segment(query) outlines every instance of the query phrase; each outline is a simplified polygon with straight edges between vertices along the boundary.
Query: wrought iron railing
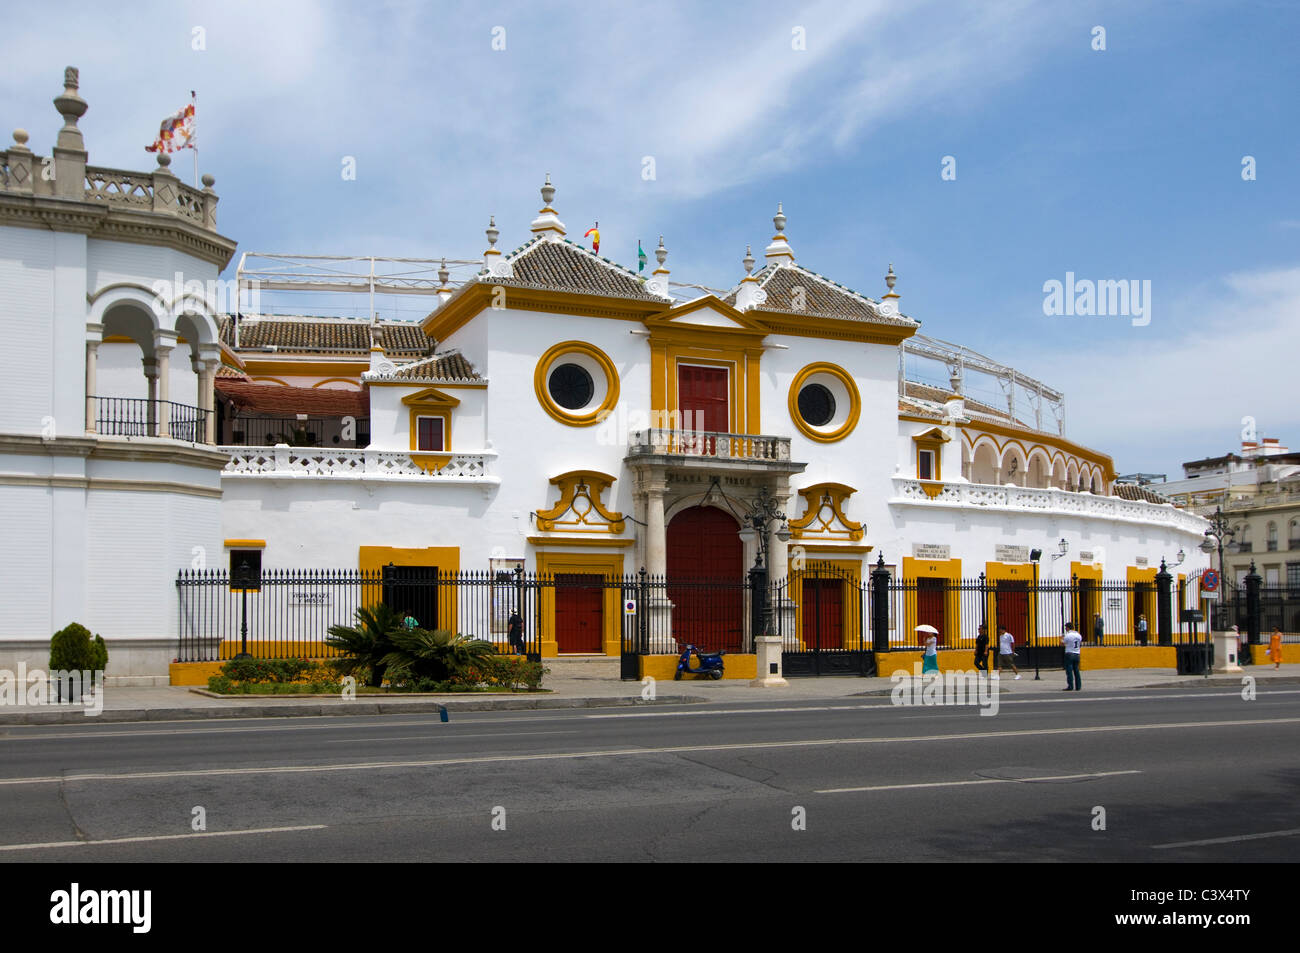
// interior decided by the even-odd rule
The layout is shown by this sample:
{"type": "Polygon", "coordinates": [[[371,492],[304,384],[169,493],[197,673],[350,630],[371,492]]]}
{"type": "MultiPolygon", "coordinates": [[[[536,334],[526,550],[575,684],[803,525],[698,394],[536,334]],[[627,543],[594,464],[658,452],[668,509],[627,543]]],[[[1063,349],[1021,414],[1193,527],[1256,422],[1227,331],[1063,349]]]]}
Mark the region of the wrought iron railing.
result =
{"type": "Polygon", "coordinates": [[[174,402],[139,398],[107,397],[92,396],[90,409],[94,433],[111,436],[144,437],[164,437],[194,443],[206,443],[208,416],[211,412],[198,407],[174,402]]]}

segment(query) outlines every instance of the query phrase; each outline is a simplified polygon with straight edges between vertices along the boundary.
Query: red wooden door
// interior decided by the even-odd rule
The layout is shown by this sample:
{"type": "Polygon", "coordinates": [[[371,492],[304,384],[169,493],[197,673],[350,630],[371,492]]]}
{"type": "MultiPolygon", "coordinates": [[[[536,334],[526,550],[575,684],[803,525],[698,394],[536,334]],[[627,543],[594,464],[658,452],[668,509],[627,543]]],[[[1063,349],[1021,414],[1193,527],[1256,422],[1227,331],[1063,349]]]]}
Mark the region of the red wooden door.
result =
{"type": "Polygon", "coordinates": [[[673,636],[679,644],[693,644],[704,650],[739,651],[743,641],[744,566],[742,545],[737,522],[723,511],[710,507],[695,507],[678,513],[666,527],[668,594],[674,605],[672,620],[673,636]]]}
{"type": "MultiPolygon", "coordinates": [[[[933,626],[938,630],[937,645],[944,645],[946,633],[946,579],[920,576],[917,580],[917,625],[925,624],[933,626]]],[[[915,633],[921,645],[929,638],[929,633],[915,633]]]]}
{"type": "Polygon", "coordinates": [[[603,651],[603,613],[604,589],[600,584],[593,584],[593,577],[585,574],[557,574],[555,578],[555,621],[558,653],[599,653],[603,651]]]}
{"type": "Polygon", "coordinates": [[[842,597],[843,581],[837,578],[805,577],[801,583],[801,635],[805,648],[809,650],[843,649],[842,619],[843,615],[842,597]]]}
{"type": "Polygon", "coordinates": [[[1025,645],[1029,639],[1029,616],[1028,583],[1023,581],[1001,580],[996,583],[995,607],[997,624],[1004,626],[1015,638],[1018,645],[1025,645]]]}
{"type": "Polygon", "coordinates": [[[728,368],[696,365],[678,365],[678,405],[682,415],[682,429],[687,430],[727,433],[731,431],[728,390],[728,368]]]}

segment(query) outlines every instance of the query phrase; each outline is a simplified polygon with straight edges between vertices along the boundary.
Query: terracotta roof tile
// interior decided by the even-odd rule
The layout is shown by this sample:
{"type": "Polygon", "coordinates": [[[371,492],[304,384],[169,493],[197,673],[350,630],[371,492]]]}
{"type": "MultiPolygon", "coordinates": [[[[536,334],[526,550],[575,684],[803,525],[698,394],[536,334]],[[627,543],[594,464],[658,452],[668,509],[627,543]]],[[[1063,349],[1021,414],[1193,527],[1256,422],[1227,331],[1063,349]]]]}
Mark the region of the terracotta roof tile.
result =
{"type": "MultiPolygon", "coordinates": [[[[240,352],[274,346],[279,351],[357,355],[367,355],[372,345],[371,323],[364,320],[315,319],[279,316],[262,316],[256,319],[245,318],[239,329],[240,352]]],[[[434,344],[415,322],[381,322],[377,325],[385,352],[394,357],[413,357],[426,354],[434,344]]],[[[230,347],[234,348],[234,323],[229,316],[221,316],[220,321],[221,340],[230,347]]]]}
{"type": "Polygon", "coordinates": [[[512,278],[480,274],[479,281],[497,284],[552,289],[577,293],[655,301],[666,300],[646,291],[642,281],[636,274],[568,240],[554,241],[535,238],[505,257],[513,272],[512,278]]]}
{"type": "Polygon", "coordinates": [[[1170,503],[1171,501],[1162,495],[1147,488],[1136,484],[1124,484],[1116,483],[1113,487],[1113,496],[1126,500],[1156,503],[1170,503]]]}
{"type": "Polygon", "coordinates": [[[482,379],[467,359],[459,351],[435,356],[400,366],[397,371],[385,379],[414,380],[478,380],[482,379]]]}
{"type": "MultiPolygon", "coordinates": [[[[896,314],[891,315],[883,311],[879,303],[799,265],[771,263],[753,274],[767,295],[766,303],[755,307],[756,311],[807,315],[898,326],[920,326],[915,320],[896,314]],[[803,308],[795,308],[795,288],[802,288],[803,308]]],[[[734,306],[738,288],[723,299],[734,306]]]]}
{"type": "Polygon", "coordinates": [[[215,385],[218,392],[242,411],[256,414],[279,415],[304,413],[320,416],[340,416],[369,417],[369,393],[364,390],[359,391],[328,388],[307,388],[245,382],[218,378],[215,385]]]}

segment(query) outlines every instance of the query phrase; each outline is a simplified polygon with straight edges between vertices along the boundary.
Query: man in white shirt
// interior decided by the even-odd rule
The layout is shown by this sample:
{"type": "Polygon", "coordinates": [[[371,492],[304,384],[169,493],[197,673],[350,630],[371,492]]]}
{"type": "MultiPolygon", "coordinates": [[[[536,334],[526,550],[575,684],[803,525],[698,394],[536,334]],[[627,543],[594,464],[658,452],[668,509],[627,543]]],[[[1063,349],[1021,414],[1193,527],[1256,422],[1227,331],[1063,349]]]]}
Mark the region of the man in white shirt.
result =
{"type": "Polygon", "coordinates": [[[1064,652],[1064,661],[1067,678],[1067,687],[1064,691],[1081,691],[1080,667],[1082,636],[1079,632],[1075,630],[1072,622],[1067,622],[1062,641],[1064,652]]]}
{"type": "Polygon", "coordinates": [[[1015,674],[1015,679],[1019,680],[1021,676],[1015,664],[1015,640],[1013,635],[1006,630],[1005,626],[998,625],[999,657],[999,670],[1005,670],[1008,666],[1015,674]]]}

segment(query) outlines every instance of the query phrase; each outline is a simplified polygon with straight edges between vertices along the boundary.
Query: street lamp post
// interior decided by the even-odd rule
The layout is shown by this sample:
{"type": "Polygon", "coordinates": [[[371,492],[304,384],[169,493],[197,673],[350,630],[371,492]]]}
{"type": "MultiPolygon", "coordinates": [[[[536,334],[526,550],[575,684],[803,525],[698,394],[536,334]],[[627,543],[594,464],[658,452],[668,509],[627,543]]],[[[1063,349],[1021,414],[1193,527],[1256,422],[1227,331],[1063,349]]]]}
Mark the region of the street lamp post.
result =
{"type": "Polygon", "coordinates": [[[756,541],[756,553],[754,566],[750,570],[751,585],[754,599],[761,593],[761,607],[755,606],[751,611],[751,626],[755,634],[770,635],[771,623],[771,596],[768,575],[769,560],[768,545],[768,530],[773,526],[780,526],[775,535],[783,543],[789,540],[790,534],[786,515],[778,510],[776,501],[765,487],[760,487],[759,493],[750,505],[749,511],[742,519],[743,528],[739,534],[744,542],[756,541]]]}
{"type": "MultiPolygon", "coordinates": [[[[1207,518],[1211,525],[1204,533],[1205,538],[1199,548],[1208,555],[1218,549],[1220,608],[1221,614],[1226,608],[1222,594],[1226,588],[1227,580],[1224,563],[1225,537],[1235,537],[1235,532],[1229,525],[1229,518],[1222,512],[1221,507],[1216,507],[1215,513],[1207,518]]],[[[1233,539],[1227,544],[1228,553],[1236,552],[1236,543],[1233,539]]]]}
{"type": "Polygon", "coordinates": [[[1035,681],[1041,680],[1038,644],[1038,574],[1039,564],[1042,554],[1042,550],[1036,548],[1031,550],[1030,555],[1033,577],[1032,589],[1033,609],[1033,617],[1032,642],[1034,651],[1035,669],[1035,681]]]}

